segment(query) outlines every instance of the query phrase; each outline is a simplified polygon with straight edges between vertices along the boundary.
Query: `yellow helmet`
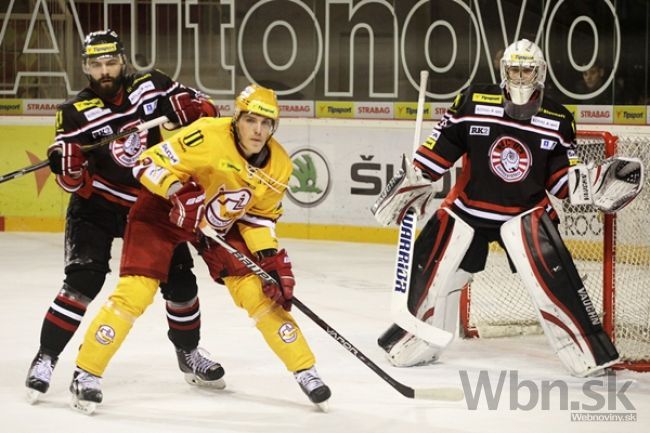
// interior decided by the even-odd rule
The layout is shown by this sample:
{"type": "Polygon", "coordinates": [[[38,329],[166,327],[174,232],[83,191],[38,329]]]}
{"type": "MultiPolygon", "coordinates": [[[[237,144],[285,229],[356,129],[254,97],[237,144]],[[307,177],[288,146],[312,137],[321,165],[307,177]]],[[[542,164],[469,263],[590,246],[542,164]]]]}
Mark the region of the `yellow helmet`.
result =
{"type": "Polygon", "coordinates": [[[242,112],[249,112],[272,119],[276,125],[279,118],[279,108],[275,92],[271,89],[260,86],[256,84],[250,84],[236,97],[235,104],[235,113],[234,118],[237,119],[242,112]]]}

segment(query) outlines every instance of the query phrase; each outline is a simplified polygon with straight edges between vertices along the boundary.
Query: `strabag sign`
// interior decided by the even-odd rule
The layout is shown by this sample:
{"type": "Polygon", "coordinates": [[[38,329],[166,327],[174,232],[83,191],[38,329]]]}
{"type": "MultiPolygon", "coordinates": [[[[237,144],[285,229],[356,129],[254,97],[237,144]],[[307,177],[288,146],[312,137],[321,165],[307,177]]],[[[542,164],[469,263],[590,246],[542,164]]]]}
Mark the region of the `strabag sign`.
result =
{"type": "Polygon", "coordinates": [[[59,104],[63,103],[65,101],[62,99],[24,99],[23,102],[23,114],[28,115],[38,115],[47,116],[54,115],[56,112],[59,104]]]}

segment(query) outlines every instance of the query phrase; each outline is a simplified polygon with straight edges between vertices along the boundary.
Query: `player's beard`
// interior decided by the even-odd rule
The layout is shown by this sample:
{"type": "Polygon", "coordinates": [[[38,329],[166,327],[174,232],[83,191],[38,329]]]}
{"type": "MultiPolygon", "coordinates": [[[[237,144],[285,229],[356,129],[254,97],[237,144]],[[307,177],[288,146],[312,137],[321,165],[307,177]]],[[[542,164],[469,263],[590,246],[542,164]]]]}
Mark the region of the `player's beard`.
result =
{"type": "Polygon", "coordinates": [[[122,86],[123,82],[123,76],[121,73],[118,77],[114,78],[107,76],[101,77],[98,81],[90,77],[90,86],[97,95],[102,99],[106,99],[110,100],[115,98],[122,86]]]}

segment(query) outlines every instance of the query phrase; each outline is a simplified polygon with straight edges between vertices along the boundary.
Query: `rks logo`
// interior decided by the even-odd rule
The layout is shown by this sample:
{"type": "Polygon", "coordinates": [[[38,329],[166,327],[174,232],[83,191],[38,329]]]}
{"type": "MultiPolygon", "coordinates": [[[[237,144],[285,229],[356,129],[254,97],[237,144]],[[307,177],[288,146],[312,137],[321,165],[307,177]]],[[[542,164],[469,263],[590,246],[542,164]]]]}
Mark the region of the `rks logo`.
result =
{"type": "Polygon", "coordinates": [[[489,136],[490,132],[490,127],[486,126],[482,126],[472,125],[471,127],[470,125],[469,135],[489,136]]]}

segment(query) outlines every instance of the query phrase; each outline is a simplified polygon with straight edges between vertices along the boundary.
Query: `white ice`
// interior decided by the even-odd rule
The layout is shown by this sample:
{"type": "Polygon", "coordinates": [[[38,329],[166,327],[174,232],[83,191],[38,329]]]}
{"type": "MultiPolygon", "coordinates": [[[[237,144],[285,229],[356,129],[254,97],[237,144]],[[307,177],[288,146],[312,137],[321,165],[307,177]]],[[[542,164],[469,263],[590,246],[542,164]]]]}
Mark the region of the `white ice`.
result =
{"type": "Polygon", "coordinates": [[[634,381],[623,394],[635,408],[628,409],[602,386],[592,386],[590,395],[582,391],[585,381],[569,377],[542,337],[474,340],[456,340],[437,365],[406,369],[391,368],[374,341],[389,324],[388,314],[394,247],[383,245],[286,240],[284,244],[293,259],[297,279],[296,296],[394,378],[410,387],[462,386],[460,371],[466,371],[474,391],[480,370],[489,373],[492,388],[497,387],[500,371],[517,371],[519,382],[530,379],[539,389],[543,381],[564,380],[567,385],[569,402],[593,406],[606,400],[617,407],[578,412],[636,414],[636,422],[571,421],[571,409],[563,408],[559,392],[550,390],[550,400],[525,407],[531,397],[526,387],[511,393],[507,379],[497,409],[490,409],[484,395],[479,399],[478,408],[469,408],[467,401],[453,403],[409,399],[402,396],[299,311],[293,311],[317,357],[317,368],[333,391],[329,413],[321,413],[305,398],[292,377],[269,349],[242,309],[235,307],[224,287],[211,283],[203,263],[197,260],[202,312],[202,344],[225,366],[227,390],[214,392],[193,388],[184,382],[166,334],[166,321],[161,297],[145,312],[108,368],[103,381],[104,402],[91,417],[71,411],[68,389],[77,350],[88,324],[115,285],[121,242],[114,246],[112,266],[115,272],[109,276],[103,291],[91,305],[82,326],[59,360],[49,392],[34,407],[26,404],[24,382],[28,367],[38,347],[40,327],[46,310],[62,283],[62,234],[0,233],[0,294],[0,342],[3,346],[0,361],[0,422],[2,433],[37,432],[62,433],[217,432],[373,432],[554,432],[647,432],[650,426],[650,373],[619,372],[616,377],[618,388],[634,381]]]}

